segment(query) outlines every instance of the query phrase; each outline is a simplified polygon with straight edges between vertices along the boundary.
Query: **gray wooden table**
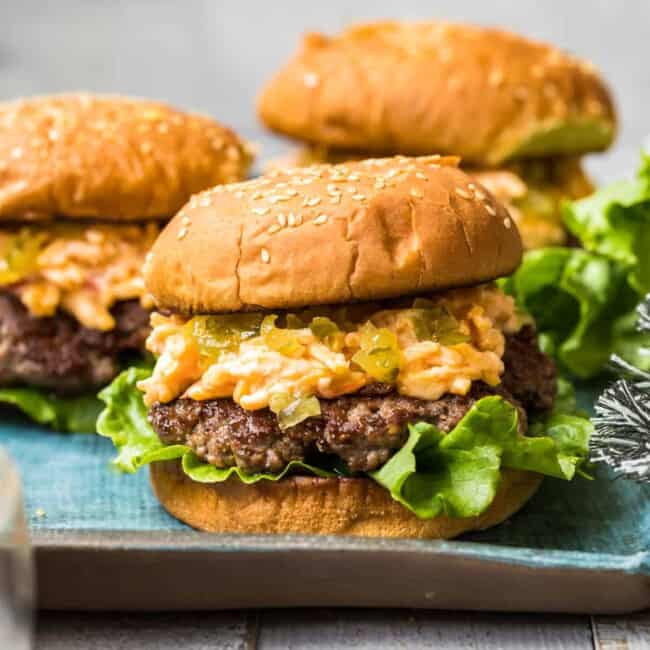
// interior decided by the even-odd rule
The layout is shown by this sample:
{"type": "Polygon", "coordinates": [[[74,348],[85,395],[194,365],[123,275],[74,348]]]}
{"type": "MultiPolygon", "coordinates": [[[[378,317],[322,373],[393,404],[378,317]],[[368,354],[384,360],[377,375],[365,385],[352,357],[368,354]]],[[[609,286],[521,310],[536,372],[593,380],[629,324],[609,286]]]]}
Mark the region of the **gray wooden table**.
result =
{"type": "Polygon", "coordinates": [[[148,650],[294,650],[303,649],[322,650],[355,649],[362,650],[397,649],[420,650],[428,649],[499,650],[647,650],[650,646],[650,612],[626,617],[602,617],[546,615],[433,612],[406,610],[360,610],[317,609],[313,610],[273,610],[246,612],[155,614],[85,614],[48,612],[41,615],[37,631],[36,650],[148,650]]]}

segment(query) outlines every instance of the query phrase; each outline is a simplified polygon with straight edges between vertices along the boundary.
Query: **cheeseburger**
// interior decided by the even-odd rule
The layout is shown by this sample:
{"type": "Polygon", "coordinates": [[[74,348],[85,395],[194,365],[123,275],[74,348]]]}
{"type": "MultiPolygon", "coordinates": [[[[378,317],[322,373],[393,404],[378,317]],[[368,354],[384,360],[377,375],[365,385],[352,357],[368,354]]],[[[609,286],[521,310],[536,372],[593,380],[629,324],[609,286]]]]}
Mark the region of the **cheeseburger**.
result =
{"type": "Polygon", "coordinates": [[[128,472],[150,463],[154,492],[168,511],[193,527],[210,531],[330,533],[391,536],[448,537],[498,523],[522,506],[538,487],[544,474],[570,479],[585,456],[589,422],[558,410],[555,365],[538,347],[533,324],[494,283],[518,266],[523,251],[518,231],[506,209],[482,186],[455,166],[456,159],[434,157],[400,157],[281,170],[248,182],[220,186],[195,196],[162,232],[145,264],[145,284],[157,303],[147,347],[157,359],[152,371],[131,368],[100,394],[107,405],[97,424],[100,434],[111,437],[119,450],[117,465],[128,472]]]}
{"type": "Polygon", "coordinates": [[[338,36],[307,34],[297,54],[271,79],[259,97],[259,116],[270,129],[306,144],[294,162],[337,161],[381,155],[460,154],[463,167],[507,205],[520,230],[526,248],[564,244],[567,236],[562,224],[560,208],[562,200],[581,198],[593,190],[579,160],[584,153],[605,150],[613,140],[616,122],[609,90],[592,66],[550,46],[499,30],[438,22],[416,23],[384,22],[351,27],[338,36]]]}
{"type": "Polygon", "coordinates": [[[148,330],[150,300],[146,294],[141,273],[142,263],[163,224],[196,192],[219,183],[243,179],[250,159],[241,141],[230,131],[207,117],[183,113],[162,104],[120,97],[69,95],[30,99],[0,104],[0,399],[22,407],[40,421],[75,429],[82,425],[69,419],[71,404],[88,404],[70,398],[90,394],[111,381],[123,367],[125,355],[142,354],[148,330]]]}

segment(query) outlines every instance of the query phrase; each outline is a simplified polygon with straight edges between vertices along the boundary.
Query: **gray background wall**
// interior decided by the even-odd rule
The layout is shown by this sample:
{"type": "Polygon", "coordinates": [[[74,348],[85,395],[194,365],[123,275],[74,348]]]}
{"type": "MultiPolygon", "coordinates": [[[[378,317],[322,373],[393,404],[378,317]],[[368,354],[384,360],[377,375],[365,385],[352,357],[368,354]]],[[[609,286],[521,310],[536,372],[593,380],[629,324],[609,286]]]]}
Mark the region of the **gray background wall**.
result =
{"type": "Polygon", "coordinates": [[[641,142],[650,132],[650,0],[432,0],[424,3],[413,0],[302,0],[276,1],[136,0],[125,2],[106,0],[0,0],[0,100],[22,95],[79,89],[150,96],[211,114],[263,144],[263,155],[271,156],[287,145],[265,135],[255,120],[254,100],[258,87],[293,50],[301,33],[311,29],[336,31],[348,22],[388,17],[417,18],[436,17],[505,26],[528,35],[553,42],[591,60],[604,71],[616,95],[623,128],[613,152],[590,159],[590,169],[601,179],[619,175],[634,168],[641,142]]]}

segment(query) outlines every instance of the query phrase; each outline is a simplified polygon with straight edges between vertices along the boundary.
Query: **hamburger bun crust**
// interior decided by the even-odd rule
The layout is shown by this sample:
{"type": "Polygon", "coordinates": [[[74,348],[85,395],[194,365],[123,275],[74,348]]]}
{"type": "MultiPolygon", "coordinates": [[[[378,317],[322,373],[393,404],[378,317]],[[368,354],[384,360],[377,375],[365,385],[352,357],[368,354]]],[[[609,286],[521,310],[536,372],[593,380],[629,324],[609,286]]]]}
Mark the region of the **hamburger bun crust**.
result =
{"type": "Polygon", "coordinates": [[[407,23],[389,21],[353,26],[334,38],[316,33],[306,35],[298,52],[268,83],[259,97],[258,110],[261,120],[274,131],[312,144],[376,154],[405,154],[450,153],[460,155],[467,164],[496,165],[508,159],[543,155],[566,155],[606,149],[614,138],[616,119],[610,91],[592,66],[548,45],[501,30],[440,22],[407,23]]]}
{"type": "Polygon", "coordinates": [[[242,141],[231,131],[208,117],[181,112],[158,102],[115,96],[98,96],[79,94],[41,97],[0,104],[0,221],[54,218],[117,220],[168,219],[195,193],[219,183],[244,179],[251,159],[242,141]]]}
{"type": "Polygon", "coordinates": [[[479,517],[457,519],[441,516],[427,520],[420,519],[392,498],[389,492],[370,479],[330,478],[295,476],[275,482],[263,480],[251,485],[232,478],[222,483],[207,484],[195,482],[184,473],[178,460],[151,464],[150,477],[154,493],[164,508],[173,516],[192,527],[203,531],[227,533],[268,534],[294,533],[298,534],[347,535],[371,537],[402,537],[436,539],[449,539],[468,531],[485,529],[500,523],[519,510],[536,491],[543,480],[542,476],[534,473],[504,469],[498,493],[489,508],[479,517]]]}
{"type": "Polygon", "coordinates": [[[279,171],[244,183],[222,186],[196,196],[164,229],[145,263],[145,284],[160,308],[182,313],[212,313],[259,309],[291,309],[305,306],[381,299],[482,283],[510,273],[519,265],[523,248],[518,232],[504,207],[473,179],[452,165],[457,161],[435,157],[411,158],[400,157],[279,171]]]}

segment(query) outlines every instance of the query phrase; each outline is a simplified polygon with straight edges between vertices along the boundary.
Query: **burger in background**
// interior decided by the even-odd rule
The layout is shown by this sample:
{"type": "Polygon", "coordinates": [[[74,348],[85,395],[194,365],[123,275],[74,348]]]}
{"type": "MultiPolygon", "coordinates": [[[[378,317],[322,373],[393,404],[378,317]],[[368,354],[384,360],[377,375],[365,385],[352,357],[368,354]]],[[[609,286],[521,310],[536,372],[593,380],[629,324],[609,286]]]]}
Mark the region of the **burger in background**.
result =
{"type": "Polygon", "coordinates": [[[413,23],[391,21],[354,26],[333,38],[317,33],[307,35],[295,56],[273,76],[260,95],[258,108],[261,120],[271,129],[305,144],[292,163],[335,162],[372,156],[439,154],[460,155],[463,167],[507,206],[520,229],[526,249],[567,243],[560,207],[563,199],[579,199],[594,189],[582,168],[581,155],[606,149],[615,138],[616,120],[610,92],[594,67],[553,47],[501,30],[441,22],[413,23]]]}
{"type": "Polygon", "coordinates": [[[147,346],[157,359],[154,370],[128,369],[100,394],[107,407],[98,420],[98,433],[111,438],[118,449],[117,466],[130,473],[150,463],[153,490],[169,513],[201,530],[255,533],[306,533],[445,538],[499,523],[520,508],[536,490],[545,475],[571,480],[586,457],[590,421],[567,413],[558,388],[554,363],[539,349],[532,321],[493,282],[517,269],[522,253],[520,236],[506,209],[482,186],[455,166],[456,159],[433,157],[398,157],[280,170],[249,182],[220,186],[196,196],[161,233],[146,264],[145,283],[161,311],[154,314],[147,346]]]}
{"type": "Polygon", "coordinates": [[[0,104],[0,401],[17,405],[39,422],[74,431],[93,430],[97,409],[94,393],[118,375],[126,360],[142,355],[149,330],[149,309],[153,306],[145,291],[140,268],[161,227],[194,193],[219,183],[244,179],[251,160],[248,151],[234,133],[207,117],[184,113],[159,103],[120,97],[79,94],[35,98],[0,104]]]}

